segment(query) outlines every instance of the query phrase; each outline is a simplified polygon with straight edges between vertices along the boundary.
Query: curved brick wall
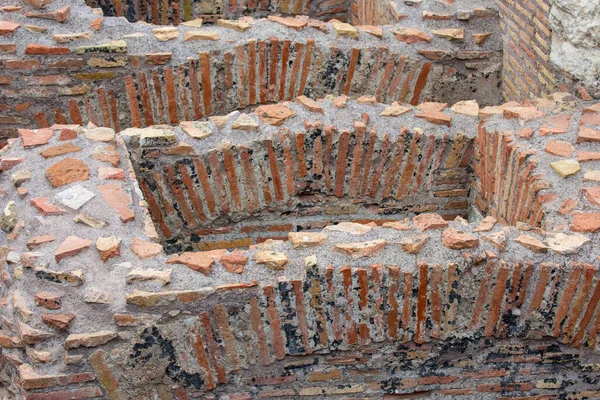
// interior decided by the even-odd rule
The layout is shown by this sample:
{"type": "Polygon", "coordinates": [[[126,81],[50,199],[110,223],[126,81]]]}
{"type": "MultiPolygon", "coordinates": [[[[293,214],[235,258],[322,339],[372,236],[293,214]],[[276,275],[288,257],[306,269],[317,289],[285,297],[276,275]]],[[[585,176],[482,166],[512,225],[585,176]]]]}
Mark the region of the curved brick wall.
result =
{"type": "Polygon", "coordinates": [[[474,98],[482,105],[497,104],[501,98],[497,88],[500,78],[501,43],[496,21],[497,11],[470,11],[468,21],[459,20],[453,13],[442,19],[422,19],[425,7],[411,8],[410,16],[390,26],[369,26],[358,29],[299,17],[295,19],[248,20],[240,24],[229,23],[199,27],[180,25],[157,35],[171,40],[159,41],[153,26],[129,23],[121,18],[102,17],[78,3],[56,1],[47,6],[47,10],[69,10],[71,16],[61,23],[26,16],[30,7],[2,14],[8,24],[13,23],[0,38],[2,44],[0,92],[3,116],[0,122],[3,136],[15,136],[18,127],[46,127],[56,123],[93,124],[120,129],[158,124],[176,124],[180,121],[197,119],[210,115],[220,115],[252,105],[289,100],[303,94],[314,99],[328,94],[373,95],[381,102],[417,103],[427,100],[454,102],[474,98]],[[33,34],[24,26],[33,24],[46,31],[33,34]],[[488,33],[479,45],[473,35],[488,33]]]}

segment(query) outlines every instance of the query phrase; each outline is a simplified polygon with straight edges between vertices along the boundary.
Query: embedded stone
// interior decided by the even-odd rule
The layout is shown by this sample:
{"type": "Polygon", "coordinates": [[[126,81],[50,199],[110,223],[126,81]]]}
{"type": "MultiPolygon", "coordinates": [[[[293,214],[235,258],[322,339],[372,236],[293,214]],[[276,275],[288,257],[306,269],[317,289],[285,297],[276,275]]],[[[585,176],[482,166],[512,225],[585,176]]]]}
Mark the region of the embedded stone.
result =
{"type": "Polygon", "coordinates": [[[474,33],[472,34],[474,42],[477,44],[482,44],[486,42],[488,38],[492,35],[492,32],[487,32],[483,33],[474,33]]]}
{"type": "Polygon", "coordinates": [[[83,347],[87,348],[100,346],[109,342],[117,337],[116,332],[112,331],[97,331],[99,332],[86,333],[74,334],[70,334],[65,341],[64,348],[67,350],[83,347]]]}
{"type": "Polygon", "coordinates": [[[431,229],[438,229],[447,227],[448,222],[443,219],[440,215],[431,213],[424,213],[418,215],[414,217],[412,221],[414,225],[418,228],[423,231],[431,229]]]}
{"type": "Polygon", "coordinates": [[[547,239],[548,246],[555,252],[562,254],[577,254],[581,248],[583,246],[591,241],[587,236],[580,234],[567,235],[563,233],[559,233],[555,236],[547,239]]]}
{"type": "Polygon", "coordinates": [[[195,152],[194,148],[190,145],[184,142],[179,142],[177,145],[161,149],[161,153],[164,155],[190,155],[195,154],[195,152]]]}
{"type": "Polygon", "coordinates": [[[234,30],[238,32],[242,32],[242,33],[251,28],[250,24],[246,22],[238,20],[230,20],[220,19],[216,22],[218,26],[234,30]]]}
{"type": "Polygon", "coordinates": [[[336,231],[348,233],[354,235],[362,235],[367,233],[374,229],[373,227],[366,225],[356,223],[348,222],[342,222],[336,225],[330,225],[325,227],[324,230],[331,231],[336,231]]]}
{"type": "Polygon", "coordinates": [[[222,250],[193,252],[185,252],[180,255],[176,255],[167,260],[167,264],[172,264],[176,263],[185,265],[191,269],[202,273],[206,275],[210,274],[214,265],[215,261],[226,253],[226,249],[220,249],[222,250]]]}
{"type": "Polygon", "coordinates": [[[181,25],[185,26],[198,28],[202,27],[203,19],[201,18],[197,18],[189,21],[182,22],[181,25]]]}
{"type": "Polygon", "coordinates": [[[348,255],[353,258],[370,257],[375,255],[383,250],[387,245],[387,241],[383,239],[378,239],[369,241],[343,244],[338,244],[333,247],[333,251],[348,255]]]}
{"type": "Polygon", "coordinates": [[[357,98],[356,101],[357,104],[377,104],[377,100],[375,96],[364,95],[357,98]]]}
{"type": "Polygon", "coordinates": [[[570,159],[566,159],[557,161],[550,163],[551,168],[558,174],[562,177],[566,178],[577,173],[581,169],[579,164],[576,160],[570,159]]]}
{"type": "Polygon", "coordinates": [[[242,113],[232,124],[232,129],[237,130],[241,130],[249,132],[257,131],[259,127],[259,123],[246,114],[242,113]]]}
{"type": "Polygon", "coordinates": [[[451,249],[459,250],[463,249],[472,248],[477,248],[479,245],[479,239],[472,235],[458,230],[454,228],[447,228],[442,233],[442,241],[445,246],[451,249]]]}
{"type": "Polygon", "coordinates": [[[31,345],[49,340],[55,336],[53,333],[47,332],[41,330],[35,329],[24,323],[19,321],[18,326],[20,332],[20,336],[24,344],[31,345]]]}
{"type": "Polygon", "coordinates": [[[46,177],[54,187],[60,187],[75,182],[88,180],[89,173],[88,168],[85,163],[79,159],[71,158],[66,158],[54,164],[46,170],[46,177]]]}
{"type": "Polygon", "coordinates": [[[21,317],[24,321],[28,323],[33,315],[33,311],[28,307],[23,296],[22,292],[19,290],[15,290],[12,296],[12,300],[13,306],[15,310],[21,317]]]}
{"type": "Polygon", "coordinates": [[[42,307],[53,310],[60,309],[62,306],[61,296],[52,293],[46,292],[40,292],[35,294],[35,301],[36,305],[42,307]]]}
{"type": "Polygon", "coordinates": [[[525,121],[541,117],[545,115],[543,111],[540,111],[537,107],[516,106],[512,107],[505,107],[503,111],[503,116],[508,119],[518,118],[525,121]]]}
{"type": "Polygon", "coordinates": [[[42,267],[35,267],[35,276],[40,279],[44,279],[56,283],[67,283],[75,286],[79,286],[84,283],[83,270],[78,270],[66,272],[61,272],[53,271],[49,269],[42,267]]]}
{"type": "Polygon", "coordinates": [[[86,303],[105,304],[109,304],[111,301],[111,295],[107,292],[91,288],[88,288],[85,292],[84,296],[84,300],[86,303]]]}
{"type": "Polygon", "coordinates": [[[429,240],[430,236],[426,234],[417,235],[400,239],[400,240],[394,243],[397,244],[405,251],[411,254],[415,254],[419,252],[424,246],[427,242],[429,240]]]}
{"type": "Polygon", "coordinates": [[[270,21],[278,23],[288,28],[293,29],[298,31],[303,29],[308,23],[308,21],[300,18],[284,17],[270,15],[266,18],[270,21]]]}
{"type": "Polygon", "coordinates": [[[400,27],[402,28],[397,28],[391,31],[397,39],[398,40],[410,44],[418,42],[427,42],[427,43],[431,42],[432,38],[424,32],[420,30],[413,28],[406,28],[400,27]]]}
{"type": "Polygon", "coordinates": [[[309,111],[324,114],[323,108],[319,105],[319,103],[303,95],[297,97],[296,96],[295,103],[299,104],[309,111]]]}
{"type": "Polygon", "coordinates": [[[208,117],[209,121],[213,122],[218,129],[222,129],[226,124],[229,120],[240,115],[240,111],[234,111],[230,113],[222,116],[214,116],[208,117]]]}
{"type": "Polygon", "coordinates": [[[152,31],[156,39],[162,42],[163,42],[175,39],[180,35],[178,28],[174,27],[162,27],[158,28],[154,28],[152,31]]]}
{"type": "Polygon", "coordinates": [[[288,265],[290,261],[288,257],[284,253],[271,251],[262,251],[255,254],[254,259],[255,264],[263,264],[269,269],[277,271],[280,271],[284,269],[286,265],[288,265]]]}
{"type": "Polygon", "coordinates": [[[383,37],[383,30],[381,26],[365,25],[360,25],[362,26],[357,26],[357,29],[380,39],[383,37]]]}
{"type": "Polygon", "coordinates": [[[143,307],[152,307],[171,304],[172,303],[178,301],[182,303],[188,303],[202,300],[216,291],[211,287],[204,287],[200,289],[180,291],[156,292],[147,292],[138,290],[134,290],[132,294],[126,294],[126,300],[127,304],[131,304],[143,307]]]}
{"type": "Polygon", "coordinates": [[[589,232],[591,233],[600,231],[600,213],[573,213],[573,218],[571,227],[571,231],[580,232],[589,232]]]}
{"type": "Polygon", "coordinates": [[[18,129],[19,135],[22,141],[23,147],[33,147],[47,144],[49,140],[53,137],[53,131],[50,129],[40,129],[36,130],[22,129],[18,129]]]}
{"type": "Polygon", "coordinates": [[[65,22],[70,16],[71,6],[69,5],[66,7],[49,12],[45,13],[26,12],[25,15],[26,17],[33,18],[47,19],[55,21],[61,23],[65,22]]]}
{"type": "Polygon", "coordinates": [[[18,187],[20,186],[31,179],[31,171],[27,169],[23,169],[21,170],[16,172],[11,175],[10,178],[15,186],[18,187]]]}
{"type": "Polygon", "coordinates": [[[143,281],[156,280],[161,281],[165,286],[171,282],[172,269],[159,270],[151,269],[135,269],[126,274],[126,279],[127,283],[131,283],[135,281],[143,281]]]}
{"type": "Polygon", "coordinates": [[[38,154],[42,155],[45,159],[55,157],[62,155],[81,151],[82,149],[81,147],[74,145],[70,143],[66,143],[47,148],[43,150],[38,154]]]}
{"type": "Polygon", "coordinates": [[[8,158],[6,157],[2,157],[4,158],[0,158],[0,171],[4,171],[9,170],[11,169],[25,160],[25,157],[12,157],[8,158]]]}
{"type": "Polygon", "coordinates": [[[21,26],[20,24],[8,21],[0,21],[0,36],[7,36],[12,35],[12,34],[15,30],[21,26]]]}
{"type": "Polygon", "coordinates": [[[288,237],[294,248],[303,248],[319,246],[323,244],[327,241],[327,235],[323,233],[317,232],[289,232],[288,237]]]}
{"type": "Polygon", "coordinates": [[[583,181],[587,181],[600,182],[600,170],[588,170],[584,172],[583,181]]]}
{"type": "Polygon", "coordinates": [[[454,41],[462,41],[464,38],[464,29],[450,28],[446,29],[444,29],[432,30],[432,33],[437,36],[454,41]]]}
{"type": "Polygon", "coordinates": [[[548,251],[548,247],[542,242],[534,237],[527,235],[521,235],[515,239],[515,243],[516,242],[536,253],[545,253],[548,251]]]}
{"type": "Polygon", "coordinates": [[[579,129],[577,142],[579,143],[586,142],[600,142],[600,131],[581,125],[579,129]]]}
{"type": "Polygon", "coordinates": [[[335,108],[346,108],[347,104],[348,97],[346,95],[342,95],[334,98],[332,102],[335,108]]]}
{"type": "Polygon", "coordinates": [[[84,131],[85,136],[90,140],[97,142],[114,142],[116,133],[113,129],[105,127],[100,127],[98,128],[88,129],[84,131]]]}
{"type": "Polygon", "coordinates": [[[57,329],[61,331],[67,331],[70,327],[76,315],[72,313],[55,313],[51,314],[42,314],[42,321],[49,326],[53,328],[57,329]]]}
{"type": "Polygon", "coordinates": [[[385,222],[382,226],[386,228],[392,228],[400,231],[404,231],[411,230],[411,226],[407,224],[399,221],[393,221],[391,222],[385,222]]]}
{"type": "Polygon", "coordinates": [[[206,121],[184,121],[179,124],[180,128],[190,136],[195,139],[200,140],[208,137],[212,135],[213,131],[210,127],[210,123],[206,121]]]}
{"type": "Polygon", "coordinates": [[[50,198],[34,198],[30,200],[30,204],[36,208],[40,212],[45,216],[52,215],[58,215],[65,214],[66,210],[56,206],[48,203],[50,198]]]}
{"type": "Polygon", "coordinates": [[[220,38],[217,32],[213,31],[205,31],[193,30],[191,31],[186,31],[184,35],[184,42],[193,41],[198,41],[202,40],[215,41],[219,40],[220,38]]]}
{"type": "Polygon", "coordinates": [[[441,112],[446,108],[448,107],[448,103],[442,102],[425,102],[418,104],[416,107],[417,110],[423,112],[441,112]]]}
{"type": "Polygon", "coordinates": [[[104,166],[100,166],[98,170],[98,178],[102,180],[125,180],[125,173],[123,169],[104,166]]]}
{"type": "Polygon", "coordinates": [[[594,187],[582,188],[581,190],[584,195],[589,202],[597,206],[600,206],[600,186],[598,186],[594,187]]]}
{"type": "Polygon", "coordinates": [[[85,214],[79,214],[74,218],[74,222],[86,225],[93,228],[100,229],[101,229],[108,225],[108,223],[99,219],[97,219],[85,214]]]}
{"type": "Polygon", "coordinates": [[[278,126],[282,124],[285,120],[296,116],[298,114],[296,112],[283,105],[279,104],[274,104],[270,105],[266,105],[260,106],[256,109],[255,113],[262,121],[266,123],[274,126],[278,126]]]}
{"type": "Polygon", "coordinates": [[[120,157],[114,145],[107,145],[105,146],[97,147],[92,153],[92,157],[98,161],[110,163],[114,167],[118,166],[120,162],[120,157]]]}
{"type": "Polygon", "coordinates": [[[390,106],[386,107],[380,115],[381,116],[386,116],[393,117],[402,115],[413,110],[412,109],[411,107],[402,106],[398,105],[399,106],[390,106]]]}
{"type": "Polygon", "coordinates": [[[480,223],[477,227],[473,229],[473,232],[487,232],[491,231],[497,222],[496,218],[492,216],[486,216],[480,223]]]}
{"type": "Polygon", "coordinates": [[[21,254],[19,262],[25,267],[29,268],[34,267],[38,260],[42,257],[43,253],[37,252],[28,252],[21,254]]]}
{"type": "Polygon", "coordinates": [[[551,154],[563,157],[567,157],[571,155],[574,151],[574,147],[571,143],[562,141],[552,140],[545,146],[545,151],[551,154]]]}
{"type": "Polygon", "coordinates": [[[159,129],[147,128],[142,130],[140,137],[140,146],[143,147],[168,146],[176,143],[177,139],[175,133],[167,129],[159,129]]]}
{"type": "Polygon", "coordinates": [[[162,253],[163,249],[163,246],[157,243],[148,242],[137,238],[132,238],[131,248],[132,252],[139,258],[143,260],[153,257],[162,253]]]}
{"type": "Polygon", "coordinates": [[[445,125],[449,127],[451,124],[452,117],[442,112],[430,111],[426,111],[415,115],[415,117],[424,119],[431,123],[438,125],[445,125]]]}
{"type": "Polygon", "coordinates": [[[121,239],[114,236],[108,237],[101,237],[97,239],[96,243],[96,247],[98,251],[103,262],[105,262],[110,258],[116,257],[120,255],[120,249],[121,239]]]}
{"type": "Polygon", "coordinates": [[[100,185],[96,187],[102,195],[104,200],[118,213],[120,218],[123,223],[129,222],[134,220],[134,213],[129,207],[132,203],[131,195],[125,194],[120,184],[115,184],[111,183],[109,184],[100,185]]]}
{"type": "Polygon", "coordinates": [[[7,234],[11,232],[17,224],[18,218],[17,210],[15,202],[11,200],[7,204],[0,215],[0,228],[7,234]]]}
{"type": "Polygon", "coordinates": [[[46,363],[51,361],[52,357],[52,353],[48,351],[37,350],[32,347],[27,347],[26,349],[26,353],[29,358],[38,363],[46,363]]]}
{"type": "Polygon", "coordinates": [[[70,43],[77,40],[87,40],[91,39],[91,32],[78,32],[80,33],[64,34],[56,34],[52,36],[53,40],[58,43],[61,44],[70,43]]]}
{"type": "Polygon", "coordinates": [[[30,250],[41,245],[47,243],[55,241],[55,237],[51,235],[43,235],[41,236],[36,236],[32,238],[28,241],[26,245],[29,250],[30,250]]]}
{"type": "Polygon", "coordinates": [[[461,101],[454,104],[450,109],[454,112],[458,114],[462,114],[474,117],[478,116],[480,108],[476,100],[468,100],[466,101],[461,101]]]}
{"type": "Polygon", "coordinates": [[[243,272],[244,268],[247,263],[249,258],[244,251],[236,249],[231,253],[226,254],[219,259],[219,261],[227,271],[231,273],[235,273],[239,274],[243,272]]]}
{"type": "Polygon", "coordinates": [[[78,184],[70,187],[70,188],[55,195],[54,199],[60,203],[74,210],[79,210],[82,206],[95,197],[95,194],[79,184],[78,184]]]}
{"type": "Polygon", "coordinates": [[[346,36],[354,39],[358,39],[359,35],[358,30],[351,25],[347,23],[342,22],[336,19],[330,19],[329,22],[336,32],[338,37],[342,36],[346,36]]]}
{"type": "Polygon", "coordinates": [[[73,256],[77,254],[83,250],[91,245],[92,241],[87,239],[80,238],[72,235],[67,237],[63,243],[59,247],[55,252],[55,258],[57,262],[65,258],[73,256]]]}

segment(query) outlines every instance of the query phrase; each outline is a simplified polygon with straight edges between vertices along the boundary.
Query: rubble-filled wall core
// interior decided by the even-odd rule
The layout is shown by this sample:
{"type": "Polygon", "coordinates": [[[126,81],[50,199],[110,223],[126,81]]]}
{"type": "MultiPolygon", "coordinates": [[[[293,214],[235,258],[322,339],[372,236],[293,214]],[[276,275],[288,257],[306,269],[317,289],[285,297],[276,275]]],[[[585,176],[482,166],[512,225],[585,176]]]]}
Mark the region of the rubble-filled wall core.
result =
{"type": "Polygon", "coordinates": [[[539,400],[600,398],[600,250],[600,108],[596,64],[598,8],[594,2],[478,0],[282,0],[278,2],[201,0],[22,0],[0,8],[0,398],[33,400],[118,399],[465,399],[539,400]]]}

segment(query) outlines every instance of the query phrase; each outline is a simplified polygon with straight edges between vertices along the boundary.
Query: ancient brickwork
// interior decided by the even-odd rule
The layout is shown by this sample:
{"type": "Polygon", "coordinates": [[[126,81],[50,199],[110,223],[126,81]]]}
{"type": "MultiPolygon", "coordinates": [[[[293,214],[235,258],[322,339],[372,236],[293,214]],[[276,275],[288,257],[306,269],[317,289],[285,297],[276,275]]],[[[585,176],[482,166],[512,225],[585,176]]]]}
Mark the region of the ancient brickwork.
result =
{"type": "Polygon", "coordinates": [[[405,217],[411,213],[434,211],[448,219],[467,215],[471,177],[469,169],[474,151],[472,126],[465,134],[462,130],[448,128],[453,117],[459,120],[471,118],[460,113],[445,114],[441,112],[445,104],[426,103],[414,109],[398,106],[384,108],[373,104],[374,98],[362,97],[356,102],[342,98],[316,103],[304,97],[297,99],[295,104],[258,107],[255,113],[259,121],[237,113],[205,123],[182,123],[173,133],[173,139],[166,148],[164,142],[144,143],[132,128],[122,132],[129,140],[141,188],[149,202],[152,215],[159,224],[160,235],[176,248],[175,240],[184,240],[183,247],[207,250],[217,247],[236,247],[241,244],[286,236],[287,232],[314,229],[345,219],[386,221],[405,217]],[[216,147],[207,151],[204,142],[213,139],[208,135],[216,135],[216,147]],[[244,131],[251,135],[251,141],[235,139],[244,131]],[[252,137],[255,133],[274,131],[272,136],[252,137]],[[193,139],[196,130],[206,137],[200,142],[193,139]],[[232,138],[231,142],[217,143],[223,135],[232,138]],[[362,115],[350,124],[351,115],[362,115]]]}
{"type": "Polygon", "coordinates": [[[567,88],[561,82],[561,76],[552,65],[550,61],[552,30],[549,19],[551,0],[530,0],[524,1],[502,0],[498,2],[501,14],[501,20],[500,25],[504,35],[503,78],[503,94],[506,101],[512,100],[521,101],[567,88]]]}
{"type": "MultiPolygon", "coordinates": [[[[483,105],[494,105],[501,99],[496,88],[500,81],[501,48],[499,31],[485,25],[498,19],[496,10],[470,11],[471,19],[464,23],[448,14],[453,19],[441,22],[456,28],[444,29],[434,20],[425,27],[420,26],[425,7],[413,10],[411,19],[388,26],[348,26],[301,17],[238,21],[223,20],[215,25],[156,28],[89,13],[76,22],[69,18],[60,25],[40,26],[46,33],[30,33],[25,26],[40,21],[24,16],[23,10],[6,14],[18,27],[0,39],[5,44],[0,63],[0,92],[4,116],[0,120],[1,137],[16,136],[17,127],[47,127],[53,124],[78,124],[90,122],[115,129],[165,124],[223,114],[253,105],[290,100],[301,94],[315,99],[329,94],[374,95],[378,101],[416,104],[426,100],[450,102],[475,98],[483,105]],[[120,40],[112,40],[112,31],[121,32],[120,40]],[[476,44],[474,35],[483,35],[476,44]],[[64,32],[71,26],[71,34],[64,32]]],[[[65,6],[74,14],[85,7],[74,4],[65,6]]],[[[58,8],[60,4],[51,3],[50,8],[58,8]]]]}
{"type": "Polygon", "coordinates": [[[457,399],[547,400],[600,398],[600,150],[600,103],[589,101],[598,93],[595,80],[581,74],[588,60],[556,60],[562,54],[595,53],[593,27],[588,23],[574,33],[578,18],[590,22],[598,8],[554,0],[509,1],[471,0],[229,0],[26,0],[0,6],[0,358],[0,398],[13,400],[142,399],[457,399]]]}
{"type": "Polygon", "coordinates": [[[597,239],[600,226],[598,176],[599,104],[582,104],[562,93],[546,99],[481,108],[474,102],[461,102],[446,110],[445,104],[427,103],[414,107],[377,105],[369,96],[356,102],[340,96],[316,102],[301,96],[292,103],[264,106],[251,113],[213,117],[207,122],[185,122],[175,128],[125,129],[117,136],[113,129],[62,125],[36,130],[24,129],[3,149],[0,160],[2,197],[7,199],[0,220],[2,230],[1,347],[3,381],[22,398],[197,398],[283,398],[358,395],[369,398],[429,395],[445,398],[592,398],[598,394],[597,337],[600,330],[600,283],[597,239]],[[374,199],[384,205],[386,186],[394,202],[416,189],[413,206],[423,206],[428,179],[454,171],[459,175],[470,179],[472,205],[483,204],[492,213],[475,224],[437,209],[441,215],[417,209],[384,218],[348,213],[323,228],[304,225],[301,217],[272,236],[263,233],[280,220],[284,206],[295,208],[313,182],[324,192],[329,180],[333,198],[373,187],[372,181],[399,183],[379,186],[374,199]],[[209,231],[194,249],[182,248],[164,232],[199,227],[204,215],[209,231]],[[367,157],[369,147],[356,146],[358,136],[375,135],[373,155],[384,142],[388,131],[390,151],[398,157],[367,157]],[[306,140],[321,123],[324,130],[334,120],[339,134],[330,136],[333,151],[327,151],[327,133],[321,142],[306,140]],[[248,229],[211,243],[210,236],[226,226],[248,229]],[[427,144],[439,136],[448,144],[428,157],[427,144]],[[276,148],[269,156],[268,146],[289,133],[299,132],[276,148]],[[208,179],[186,167],[196,162],[203,162],[208,179]],[[218,210],[238,208],[239,215],[210,213],[211,203],[218,210]],[[263,203],[265,193],[282,197],[281,203],[263,203]],[[155,162],[159,167],[160,185],[151,179],[155,162]],[[350,156],[339,162],[339,149],[348,146],[350,156]],[[252,225],[256,234],[240,241],[252,225]],[[328,180],[310,180],[309,176],[327,175],[328,180]],[[232,144],[215,148],[226,137],[232,144]],[[413,140],[423,133],[421,148],[413,140]]]}

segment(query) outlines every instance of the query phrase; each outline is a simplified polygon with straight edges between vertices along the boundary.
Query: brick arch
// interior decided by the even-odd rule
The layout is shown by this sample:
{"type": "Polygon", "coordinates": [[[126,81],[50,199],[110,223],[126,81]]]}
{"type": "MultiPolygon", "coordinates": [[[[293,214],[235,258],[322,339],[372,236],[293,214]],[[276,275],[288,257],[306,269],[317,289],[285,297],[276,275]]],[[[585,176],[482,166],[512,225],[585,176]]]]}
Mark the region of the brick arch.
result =
{"type": "MultiPolygon", "coordinates": [[[[214,390],[216,395],[242,396],[285,396],[359,393],[376,396],[416,392],[446,395],[470,395],[551,396],[583,394],[581,383],[555,376],[559,369],[584,373],[596,367],[578,349],[582,347],[596,348],[598,329],[596,308],[600,295],[600,283],[595,266],[576,262],[566,265],[509,261],[471,256],[443,265],[420,262],[417,266],[402,267],[377,264],[362,268],[318,265],[317,257],[306,258],[306,278],[294,280],[279,279],[277,283],[242,289],[219,287],[196,307],[193,303],[172,303],[168,307],[185,307],[192,315],[169,322],[159,322],[137,330],[137,339],[121,348],[120,356],[99,353],[98,357],[112,366],[115,373],[130,377],[134,370],[162,364],[155,356],[170,359],[165,371],[167,386],[174,385],[180,399],[214,390]],[[260,374],[253,372],[254,366],[265,367],[260,374]],[[375,353],[383,356],[378,363],[375,353]],[[163,353],[154,353],[153,346],[163,353]]],[[[598,373],[590,373],[587,396],[597,393],[592,383],[598,373]]],[[[134,384],[118,381],[129,394],[135,392],[134,384]]],[[[116,324],[126,326],[132,322],[124,314],[116,324]]]]}

